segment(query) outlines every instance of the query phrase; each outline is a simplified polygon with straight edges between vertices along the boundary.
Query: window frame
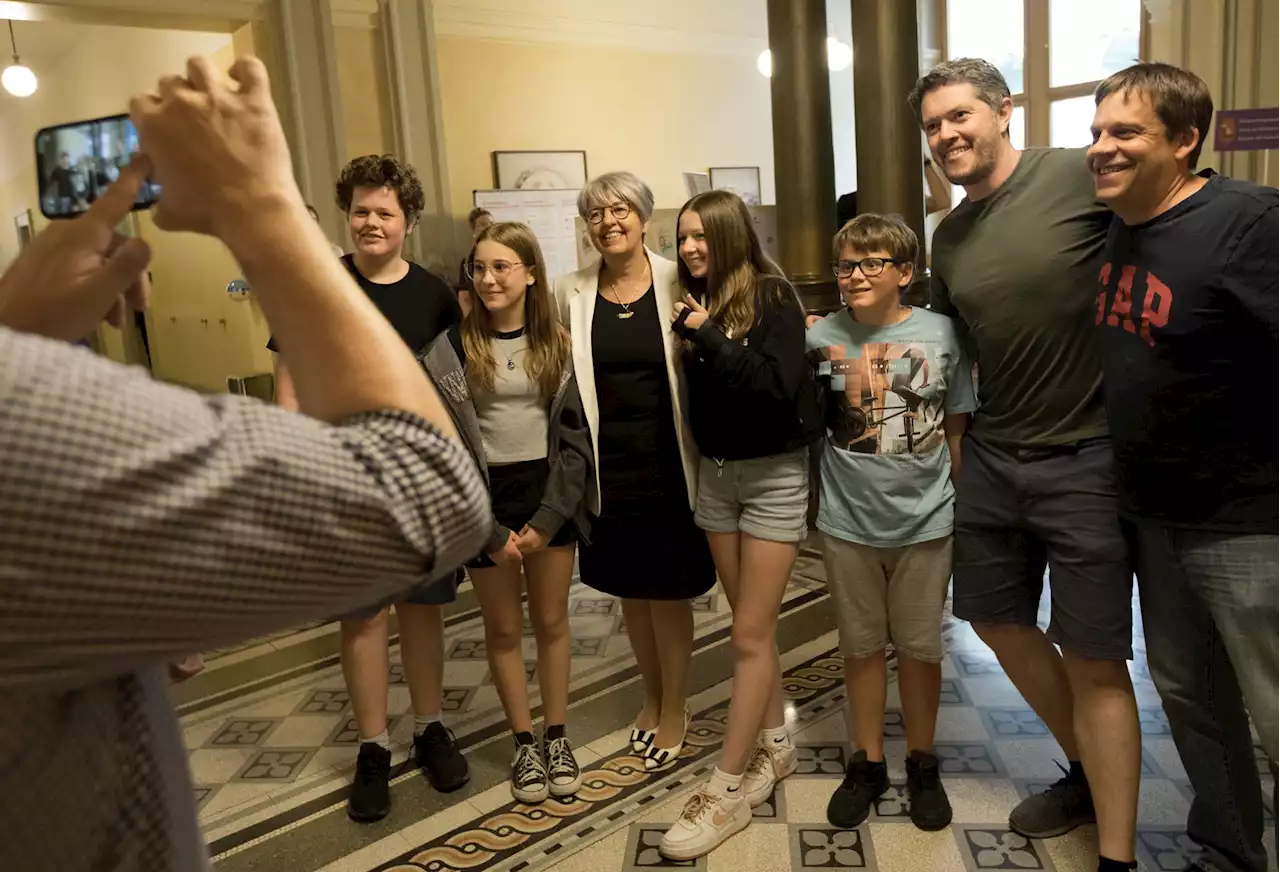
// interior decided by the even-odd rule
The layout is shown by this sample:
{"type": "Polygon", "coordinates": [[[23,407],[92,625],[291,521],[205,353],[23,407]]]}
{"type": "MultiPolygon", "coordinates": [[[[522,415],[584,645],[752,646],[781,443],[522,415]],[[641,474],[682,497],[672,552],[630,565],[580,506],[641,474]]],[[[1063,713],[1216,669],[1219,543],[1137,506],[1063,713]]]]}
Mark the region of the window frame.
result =
{"type": "MultiPolygon", "coordinates": [[[[1050,127],[1051,105],[1060,100],[1092,95],[1103,79],[1050,88],[1050,0],[1023,0],[1024,43],[1023,66],[1024,91],[1012,95],[1015,106],[1023,106],[1026,114],[1026,147],[1042,147],[1050,145],[1050,127]]],[[[948,42],[948,0],[933,0],[935,19],[938,23],[938,37],[941,58],[951,60],[948,42]]],[[[1139,59],[1145,61],[1150,54],[1149,12],[1142,2],[1139,26],[1139,59]]]]}

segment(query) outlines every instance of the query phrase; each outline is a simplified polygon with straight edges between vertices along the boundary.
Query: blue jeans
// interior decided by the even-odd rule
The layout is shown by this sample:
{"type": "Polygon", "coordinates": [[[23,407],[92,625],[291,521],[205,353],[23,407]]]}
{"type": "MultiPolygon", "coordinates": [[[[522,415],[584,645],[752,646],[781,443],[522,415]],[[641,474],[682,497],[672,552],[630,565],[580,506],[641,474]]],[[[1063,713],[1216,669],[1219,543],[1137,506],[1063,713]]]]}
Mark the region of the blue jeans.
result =
{"type": "Polygon", "coordinates": [[[1225,534],[1126,522],[1136,560],[1149,670],[1160,695],[1181,758],[1195,794],[1187,822],[1188,836],[1205,848],[1204,867],[1229,872],[1266,872],[1267,860],[1263,845],[1263,798],[1248,724],[1251,716],[1274,770],[1277,753],[1278,536],[1225,534]]]}

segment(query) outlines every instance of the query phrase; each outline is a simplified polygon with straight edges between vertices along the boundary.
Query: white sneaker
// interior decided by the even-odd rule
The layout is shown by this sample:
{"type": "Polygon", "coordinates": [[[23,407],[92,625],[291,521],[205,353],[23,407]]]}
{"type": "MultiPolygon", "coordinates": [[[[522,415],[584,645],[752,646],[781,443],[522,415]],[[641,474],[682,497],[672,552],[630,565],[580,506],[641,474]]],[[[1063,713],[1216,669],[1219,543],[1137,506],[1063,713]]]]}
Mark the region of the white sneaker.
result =
{"type": "Polygon", "coordinates": [[[744,796],[734,799],[709,791],[704,784],[686,802],[680,818],[663,836],[659,848],[661,855],[671,860],[680,861],[693,860],[712,851],[727,839],[746,828],[752,820],[751,807],[744,796]]]}
{"type": "Polygon", "coordinates": [[[796,771],[798,764],[798,753],[794,744],[789,743],[784,746],[777,746],[769,748],[761,747],[756,748],[744,774],[743,789],[748,802],[753,809],[768,800],[778,782],[796,771]]]}

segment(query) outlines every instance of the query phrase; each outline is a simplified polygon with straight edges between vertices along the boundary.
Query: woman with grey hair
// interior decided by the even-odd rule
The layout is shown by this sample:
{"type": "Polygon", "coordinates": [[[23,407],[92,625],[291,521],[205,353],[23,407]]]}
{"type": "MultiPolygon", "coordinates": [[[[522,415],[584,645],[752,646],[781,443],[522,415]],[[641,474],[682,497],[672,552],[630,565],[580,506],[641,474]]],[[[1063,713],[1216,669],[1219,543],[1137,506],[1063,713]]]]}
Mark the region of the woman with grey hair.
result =
{"type": "Polygon", "coordinates": [[[685,692],[694,636],[690,598],[705,594],[716,582],[707,541],[693,521],[699,457],[688,423],[680,345],[668,327],[670,310],[681,297],[676,265],[645,248],[644,239],[655,201],[650,188],[631,172],[611,172],[593,179],[581,190],[577,204],[601,263],[561,277],[554,285],[561,318],[571,332],[573,361],[596,455],[597,491],[593,494],[591,542],[580,547],[581,580],[594,589],[621,598],[628,633],[644,683],[645,700],[631,735],[633,750],[644,755],[646,770],[659,771],[673,766],[682,749],[689,720],[685,692]]]}

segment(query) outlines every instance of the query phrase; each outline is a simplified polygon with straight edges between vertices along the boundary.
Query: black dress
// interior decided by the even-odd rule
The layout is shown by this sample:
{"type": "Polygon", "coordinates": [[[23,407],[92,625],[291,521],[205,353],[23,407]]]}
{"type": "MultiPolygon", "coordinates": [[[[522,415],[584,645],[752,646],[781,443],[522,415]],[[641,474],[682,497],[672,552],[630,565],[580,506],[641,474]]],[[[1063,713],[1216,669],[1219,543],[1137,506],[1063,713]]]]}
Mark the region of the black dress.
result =
{"type": "Polygon", "coordinates": [[[630,307],[633,317],[618,319],[623,308],[598,293],[591,337],[599,415],[598,449],[602,515],[591,523],[591,545],[580,548],[580,571],[583,582],[596,590],[624,598],[655,599],[684,599],[705,594],[715,583],[715,571],[705,535],[694,523],[675,429],[662,330],[666,328],[657,311],[653,287],[630,307]]]}

